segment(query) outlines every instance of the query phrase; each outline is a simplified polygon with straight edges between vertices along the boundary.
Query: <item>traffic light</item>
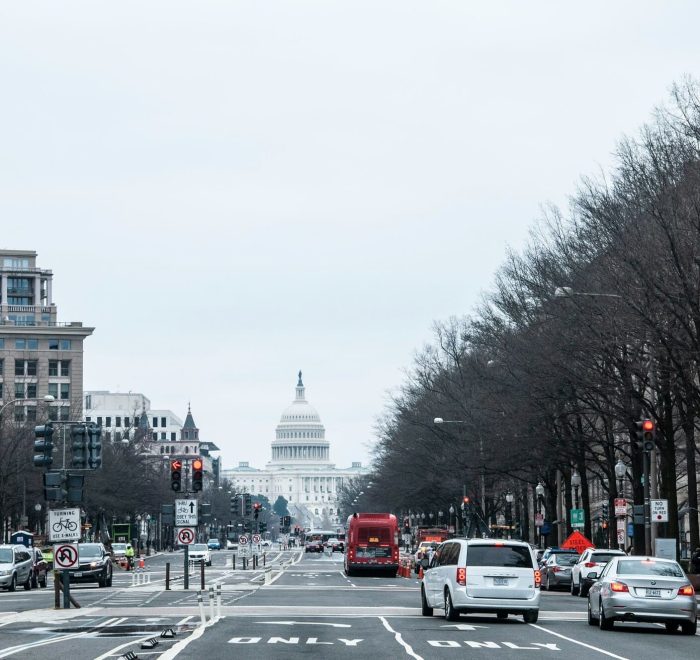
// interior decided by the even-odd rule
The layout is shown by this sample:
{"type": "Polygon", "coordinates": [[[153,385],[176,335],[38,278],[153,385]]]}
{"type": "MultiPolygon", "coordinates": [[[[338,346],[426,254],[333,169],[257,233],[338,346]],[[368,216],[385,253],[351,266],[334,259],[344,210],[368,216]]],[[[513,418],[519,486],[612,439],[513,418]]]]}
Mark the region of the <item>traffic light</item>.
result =
{"type": "Polygon", "coordinates": [[[203,462],[201,458],[196,458],[192,460],[192,490],[196,492],[203,490],[203,462]]]}
{"type": "Polygon", "coordinates": [[[265,533],[267,530],[267,525],[265,522],[261,522],[259,525],[259,532],[261,533],[265,533]]]}
{"type": "Polygon", "coordinates": [[[80,504],[83,500],[84,474],[68,474],[66,477],[66,501],[70,504],[80,504]]]}
{"type": "Polygon", "coordinates": [[[80,469],[86,469],[87,465],[87,447],[88,439],[86,426],[83,424],[78,424],[71,427],[71,464],[73,468],[80,469]]]}
{"type": "Polygon", "coordinates": [[[261,503],[257,502],[255,502],[253,506],[254,510],[254,519],[258,521],[260,511],[262,507],[261,503]]]}
{"type": "Polygon", "coordinates": [[[291,516],[287,515],[288,516],[284,516],[284,527],[289,528],[291,525],[291,516]]]}
{"type": "Polygon", "coordinates": [[[203,502],[200,506],[200,514],[202,521],[206,522],[210,520],[212,516],[211,511],[211,504],[203,502]]]}
{"type": "Polygon", "coordinates": [[[643,451],[648,452],[653,451],[655,446],[656,426],[653,420],[646,419],[641,422],[643,435],[642,442],[643,451]]]}
{"type": "Polygon", "coordinates": [[[230,498],[230,511],[233,516],[241,516],[241,504],[240,499],[238,495],[232,495],[230,498]]]}
{"type": "Polygon", "coordinates": [[[244,516],[249,518],[252,514],[252,499],[250,494],[244,494],[244,516]]]}
{"type": "Polygon", "coordinates": [[[49,423],[35,427],[35,437],[33,462],[36,467],[43,467],[48,468],[53,462],[53,425],[49,423]]]}
{"type": "Polygon", "coordinates": [[[91,469],[97,469],[101,467],[102,463],[102,431],[101,427],[94,423],[87,426],[88,438],[88,467],[91,469]]]}
{"type": "Polygon", "coordinates": [[[283,515],[280,519],[279,525],[280,527],[284,527],[285,525],[285,518],[283,515]]]}
{"type": "Polygon", "coordinates": [[[44,499],[48,502],[63,502],[66,498],[66,491],[64,487],[65,483],[65,477],[61,472],[53,471],[43,473],[44,499]]]}
{"type": "Polygon", "coordinates": [[[182,487],[182,461],[179,459],[174,459],[170,461],[171,473],[171,489],[176,492],[180,492],[182,487]]]}
{"type": "Polygon", "coordinates": [[[603,503],[605,504],[602,504],[602,517],[605,522],[609,519],[609,506],[607,503],[603,503]]]}

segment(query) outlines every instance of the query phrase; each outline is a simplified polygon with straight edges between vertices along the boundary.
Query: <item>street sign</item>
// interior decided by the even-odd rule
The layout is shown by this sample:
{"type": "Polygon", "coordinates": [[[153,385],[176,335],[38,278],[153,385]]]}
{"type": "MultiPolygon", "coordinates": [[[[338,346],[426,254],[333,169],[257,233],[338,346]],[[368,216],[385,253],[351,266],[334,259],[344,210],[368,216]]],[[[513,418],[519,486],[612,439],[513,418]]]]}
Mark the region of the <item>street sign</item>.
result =
{"type": "Polygon", "coordinates": [[[249,540],[248,536],[246,535],[241,535],[239,538],[239,546],[244,546],[248,544],[249,540]]]}
{"type": "Polygon", "coordinates": [[[627,503],[626,499],[622,498],[616,498],[614,501],[614,511],[616,517],[621,516],[626,516],[627,512],[627,503]]]}
{"type": "Polygon", "coordinates": [[[535,516],[535,526],[538,527],[542,527],[542,526],[544,522],[544,514],[540,513],[536,513],[535,516]]]}
{"type": "Polygon", "coordinates": [[[561,545],[562,548],[574,548],[580,555],[587,547],[594,547],[594,544],[578,531],[574,531],[561,545]]]}
{"type": "Polygon", "coordinates": [[[193,499],[179,499],[175,501],[175,526],[177,527],[196,526],[198,523],[197,508],[197,500],[193,499]]]}
{"type": "Polygon", "coordinates": [[[617,543],[621,545],[624,544],[625,540],[625,533],[624,529],[620,530],[619,528],[617,531],[617,543]]]}
{"type": "Polygon", "coordinates": [[[63,509],[49,510],[49,541],[79,541],[81,532],[80,527],[80,510],[77,508],[63,509]]]}
{"type": "Polygon", "coordinates": [[[261,540],[261,536],[258,534],[253,534],[252,537],[252,543],[255,544],[260,544],[261,540]]]}
{"type": "Polygon", "coordinates": [[[616,528],[619,532],[621,529],[624,533],[624,531],[626,527],[626,520],[623,518],[618,518],[616,522],[616,528]]]}
{"type": "Polygon", "coordinates": [[[252,555],[252,551],[250,546],[248,545],[240,545],[239,543],[237,555],[241,558],[250,558],[252,555]]]}
{"type": "Polygon", "coordinates": [[[664,499],[658,500],[651,500],[651,522],[668,522],[668,500],[664,499]]]}
{"type": "Polygon", "coordinates": [[[175,540],[176,544],[181,545],[190,545],[194,543],[196,536],[196,532],[195,528],[189,527],[180,527],[175,529],[175,540]]]}
{"type": "Polygon", "coordinates": [[[546,536],[551,533],[552,529],[552,524],[548,521],[544,521],[541,526],[540,529],[540,533],[542,536],[546,536]]]}
{"type": "Polygon", "coordinates": [[[64,570],[79,567],[78,543],[64,543],[54,545],[53,548],[54,564],[56,568],[64,570]]]}
{"type": "Polygon", "coordinates": [[[584,517],[584,509],[571,509],[570,511],[571,523],[572,528],[582,528],[585,526],[584,517]]]}

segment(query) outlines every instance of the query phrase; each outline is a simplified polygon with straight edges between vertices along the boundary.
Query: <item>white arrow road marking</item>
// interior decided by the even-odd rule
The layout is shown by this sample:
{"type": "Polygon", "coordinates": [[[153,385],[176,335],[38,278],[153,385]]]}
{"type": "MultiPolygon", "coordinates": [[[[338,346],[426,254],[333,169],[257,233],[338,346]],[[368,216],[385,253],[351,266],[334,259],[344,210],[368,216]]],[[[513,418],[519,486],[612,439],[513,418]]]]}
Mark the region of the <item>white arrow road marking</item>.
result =
{"type": "Polygon", "coordinates": [[[350,628],[352,624],[342,624],[323,622],[315,622],[293,621],[259,621],[255,623],[263,624],[286,625],[305,625],[328,626],[338,628],[350,628]]]}
{"type": "Polygon", "coordinates": [[[448,624],[446,625],[441,625],[441,627],[450,628],[454,628],[461,631],[471,631],[475,630],[479,628],[489,628],[486,626],[475,625],[465,624],[448,624]]]}

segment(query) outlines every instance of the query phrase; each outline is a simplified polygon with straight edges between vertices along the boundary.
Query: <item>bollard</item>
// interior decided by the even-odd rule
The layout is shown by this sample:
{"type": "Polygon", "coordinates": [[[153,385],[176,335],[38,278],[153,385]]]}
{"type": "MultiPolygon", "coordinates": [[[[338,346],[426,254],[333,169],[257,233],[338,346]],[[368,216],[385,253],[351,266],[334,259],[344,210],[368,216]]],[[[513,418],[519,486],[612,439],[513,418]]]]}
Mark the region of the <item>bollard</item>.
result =
{"type": "Polygon", "coordinates": [[[213,620],[215,616],[214,607],[214,589],[213,587],[209,587],[209,604],[210,616],[210,620],[213,620]]]}
{"type": "Polygon", "coordinates": [[[197,591],[197,598],[200,615],[200,622],[203,627],[206,623],[206,617],[203,603],[203,599],[201,591],[197,591]]]}
{"type": "Polygon", "coordinates": [[[200,589],[203,590],[205,589],[205,563],[203,559],[200,563],[200,589]]]}
{"type": "Polygon", "coordinates": [[[221,585],[219,582],[216,586],[217,594],[217,617],[221,617],[222,595],[221,585]]]}
{"type": "Polygon", "coordinates": [[[242,559],[242,570],[246,570],[247,568],[247,559],[248,558],[244,557],[242,559]]]}
{"type": "Polygon", "coordinates": [[[232,570],[235,571],[236,569],[236,556],[235,552],[232,556],[232,570]]]}
{"type": "Polygon", "coordinates": [[[264,584],[267,585],[271,583],[271,579],[272,569],[268,567],[265,571],[264,580],[264,584]]]}
{"type": "Polygon", "coordinates": [[[53,584],[54,582],[54,609],[61,609],[60,600],[60,583],[59,585],[60,578],[60,574],[56,569],[53,572],[54,579],[53,584]]]}
{"type": "Polygon", "coordinates": [[[170,590],[170,563],[166,561],[165,570],[165,590],[170,590]]]}

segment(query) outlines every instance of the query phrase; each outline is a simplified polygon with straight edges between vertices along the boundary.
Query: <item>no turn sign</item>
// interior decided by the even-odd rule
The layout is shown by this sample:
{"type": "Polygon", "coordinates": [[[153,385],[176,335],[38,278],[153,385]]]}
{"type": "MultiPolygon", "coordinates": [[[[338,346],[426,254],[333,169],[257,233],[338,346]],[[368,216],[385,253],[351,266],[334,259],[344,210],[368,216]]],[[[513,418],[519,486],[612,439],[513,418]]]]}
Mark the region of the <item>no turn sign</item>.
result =
{"type": "Polygon", "coordinates": [[[260,544],[261,540],[261,536],[258,534],[253,534],[252,537],[252,543],[255,544],[260,544]]]}
{"type": "Polygon", "coordinates": [[[175,542],[180,545],[189,545],[194,543],[196,536],[195,532],[195,528],[189,527],[182,527],[180,528],[176,528],[175,533],[175,542]]]}
{"type": "Polygon", "coordinates": [[[239,545],[247,545],[249,540],[247,536],[245,535],[241,535],[239,538],[239,545]]]}
{"type": "Polygon", "coordinates": [[[63,543],[61,544],[54,545],[53,550],[55,568],[63,570],[77,568],[79,565],[78,543],[63,543]]]}

